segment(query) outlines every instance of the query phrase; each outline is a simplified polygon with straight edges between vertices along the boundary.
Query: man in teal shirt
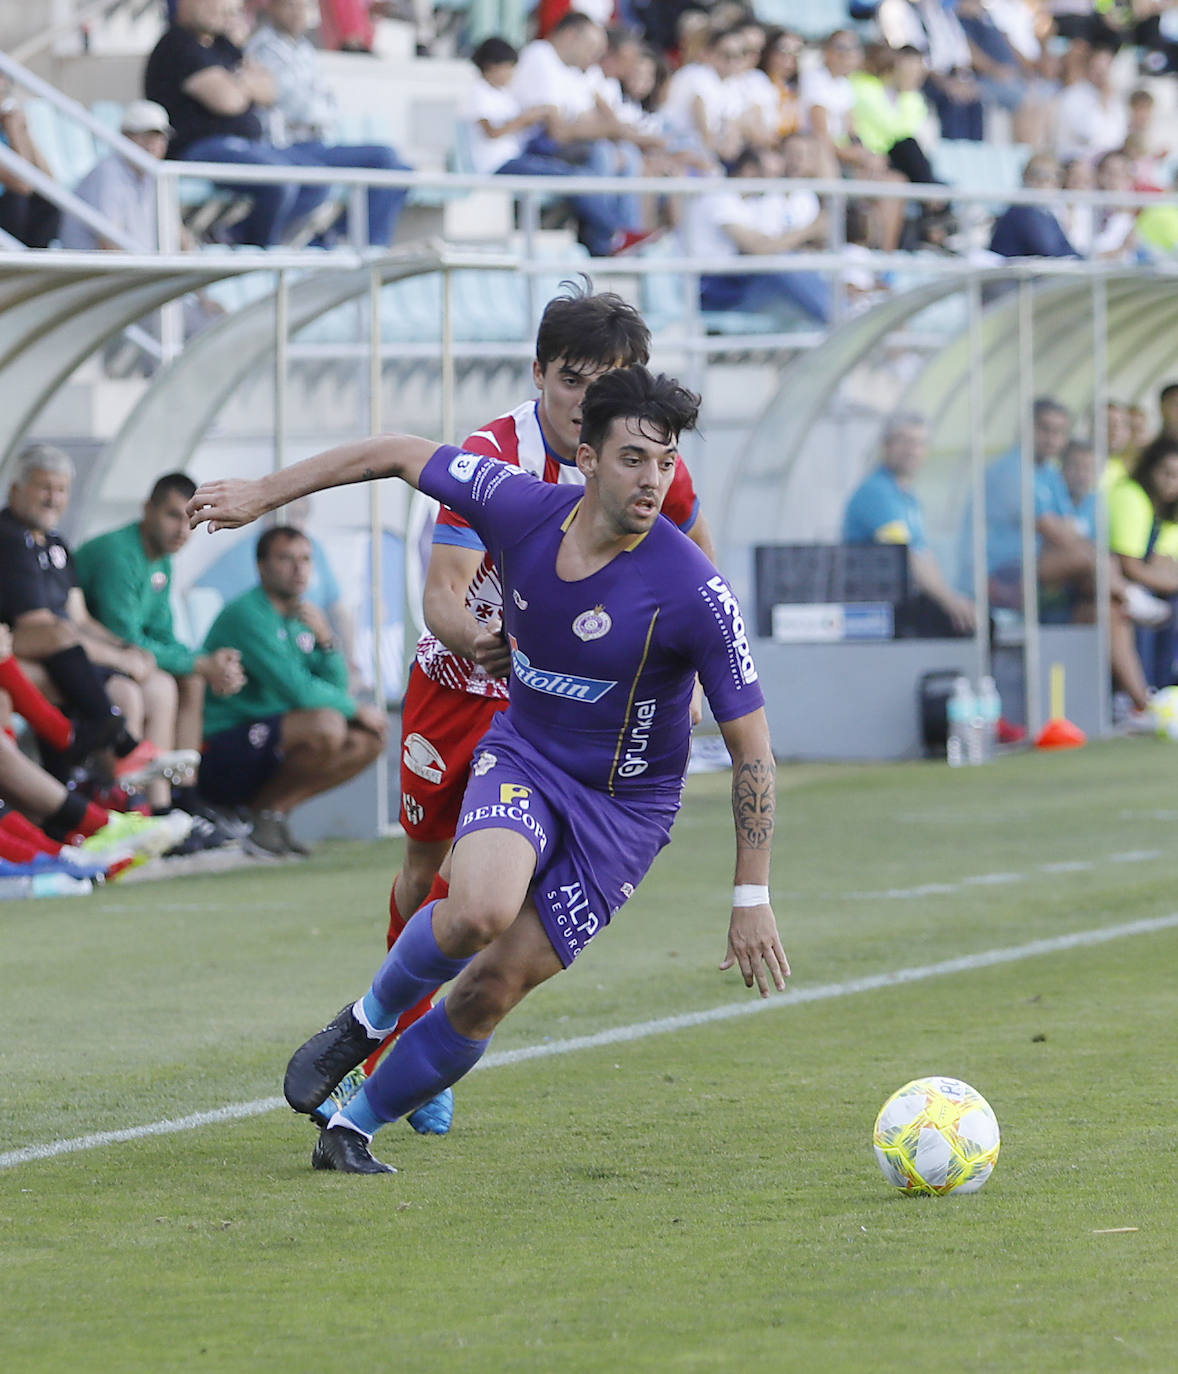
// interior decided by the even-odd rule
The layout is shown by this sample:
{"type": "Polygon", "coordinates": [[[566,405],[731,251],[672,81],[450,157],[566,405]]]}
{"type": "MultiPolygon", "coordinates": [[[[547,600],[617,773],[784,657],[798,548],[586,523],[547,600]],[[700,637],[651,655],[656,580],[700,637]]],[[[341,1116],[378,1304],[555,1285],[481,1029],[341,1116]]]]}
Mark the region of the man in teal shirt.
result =
{"type": "Polygon", "coordinates": [[[185,507],[196,486],[184,473],[170,473],[157,480],[145,504],[140,520],[89,540],[73,556],[89,612],[110,631],[153,655],[157,666],[177,680],[176,747],[199,750],[203,734],[205,687],[218,696],[228,696],[240,690],[245,680],[237,650],[226,648],[211,654],[198,654],[181,642],[175,633],[171,606],[172,556],[184,545],[190,533],[185,507]]]}
{"type": "Polygon", "coordinates": [[[278,856],[306,852],[291,836],[287,817],[295,806],[354,777],[370,765],[386,746],[387,717],[374,706],[357,704],[347,690],[347,664],[323,612],[305,599],[313,564],[312,547],[306,536],[288,525],[267,530],[256,544],[259,585],[225,605],[210,629],[203,650],[210,655],[228,647],[240,651],[246,686],[233,697],[209,699],[205,719],[206,744],[198,785],[205,799],[218,806],[246,806],[251,814],[252,846],[278,856]]]}

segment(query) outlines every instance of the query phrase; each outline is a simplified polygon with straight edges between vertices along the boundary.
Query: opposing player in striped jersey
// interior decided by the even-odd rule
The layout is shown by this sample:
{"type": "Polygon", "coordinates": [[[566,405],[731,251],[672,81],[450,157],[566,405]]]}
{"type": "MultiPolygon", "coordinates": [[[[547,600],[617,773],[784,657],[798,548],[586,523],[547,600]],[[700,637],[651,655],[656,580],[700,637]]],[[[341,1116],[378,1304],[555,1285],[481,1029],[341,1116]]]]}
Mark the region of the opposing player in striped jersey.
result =
{"type": "MultiPolygon", "coordinates": [[[[510,655],[501,631],[503,605],[500,573],[464,517],[444,507],[437,521],[424,593],[424,613],[430,631],[420,640],[402,708],[401,820],[406,836],[405,858],[390,892],[388,943],[390,949],[411,915],[426,901],[445,896],[449,886],[438,873],[455,834],[471,762],[484,732],[506,704],[510,655]]],[[[511,463],[549,483],[585,484],[575,458],[580,437],[582,400],[589,384],[608,370],[649,361],[650,332],[638,311],[615,293],[593,293],[568,282],[564,293],[549,302],[539,324],[532,374],[539,395],[474,431],[462,449],[511,463]]],[[[714,547],[688,470],[680,458],[662,510],[714,562],[714,547]]],[[[444,1133],[449,1127],[453,1104],[448,1100],[413,1114],[411,1125],[425,1133],[444,1133]]],[[[399,1032],[430,1008],[427,997],[403,1016],[399,1032]]],[[[357,1084],[343,1085],[344,1095],[357,1084]]]]}

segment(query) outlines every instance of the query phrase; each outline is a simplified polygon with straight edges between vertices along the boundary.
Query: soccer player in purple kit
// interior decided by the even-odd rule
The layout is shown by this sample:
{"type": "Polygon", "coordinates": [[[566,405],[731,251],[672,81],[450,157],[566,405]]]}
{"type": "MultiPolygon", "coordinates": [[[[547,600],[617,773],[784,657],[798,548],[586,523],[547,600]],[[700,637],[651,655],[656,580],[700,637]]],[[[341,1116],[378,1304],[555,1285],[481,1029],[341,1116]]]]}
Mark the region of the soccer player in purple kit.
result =
{"type": "Polygon", "coordinates": [[[454,979],[446,997],[404,1033],[359,1093],[322,1129],[311,1159],[315,1168],[364,1173],[390,1172],[368,1148],[377,1128],[412,1111],[475,1067],[499,1022],[535,987],[568,966],[631,896],[668,836],[681,796],[689,745],[689,704],[697,672],[733,760],[732,804],[736,835],[735,887],[723,970],[738,965],[748,987],[783,989],[790,970],[769,900],[768,879],[774,816],[774,763],[760,688],[737,600],[705,555],[658,512],[675,470],[679,434],[695,424],[699,399],[670,379],[635,366],[604,374],[586,392],[577,462],[586,478],[584,489],[546,484],[510,465],[409,436],[381,436],[346,444],[254,481],[226,480],[202,485],[188,506],[194,524],[234,528],[310,492],[359,481],[398,476],[464,515],[495,557],[504,585],[504,627],[512,657],[510,704],[486,733],[474,763],[453,851],[449,896],[423,906],[411,919],[366,992],[295,1052],[287,1068],[284,1091],[293,1108],[309,1114],[427,990],[454,979]]]}

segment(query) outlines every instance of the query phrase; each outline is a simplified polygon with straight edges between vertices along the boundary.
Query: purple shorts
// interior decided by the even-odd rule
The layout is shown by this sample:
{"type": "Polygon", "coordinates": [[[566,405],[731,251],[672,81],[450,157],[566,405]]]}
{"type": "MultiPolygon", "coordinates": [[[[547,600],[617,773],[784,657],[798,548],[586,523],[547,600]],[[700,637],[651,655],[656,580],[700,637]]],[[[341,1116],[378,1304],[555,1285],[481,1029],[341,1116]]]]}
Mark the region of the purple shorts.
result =
{"type": "Polygon", "coordinates": [[[475,752],[455,839],[482,829],[507,829],[525,836],[536,851],[537,863],[531,894],[551,943],[566,968],[630,897],[669,838],[678,803],[656,794],[649,802],[620,801],[585,785],[554,766],[517,733],[505,713],[497,716],[475,752]]]}

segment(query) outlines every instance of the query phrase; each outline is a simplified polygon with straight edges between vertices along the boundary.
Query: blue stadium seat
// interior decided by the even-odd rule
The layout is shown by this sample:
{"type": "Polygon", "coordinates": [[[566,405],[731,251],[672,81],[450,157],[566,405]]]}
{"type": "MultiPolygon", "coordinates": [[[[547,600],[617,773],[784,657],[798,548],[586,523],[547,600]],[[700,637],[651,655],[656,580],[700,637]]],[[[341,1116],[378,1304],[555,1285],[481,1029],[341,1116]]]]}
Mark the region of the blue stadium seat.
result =
{"type": "Polygon", "coordinates": [[[936,177],[952,187],[969,190],[995,192],[995,208],[1005,208],[1004,194],[1020,187],[1023,169],[1032,151],[1029,146],[1020,144],[993,144],[964,140],[942,140],[931,152],[930,160],[936,177]]]}

